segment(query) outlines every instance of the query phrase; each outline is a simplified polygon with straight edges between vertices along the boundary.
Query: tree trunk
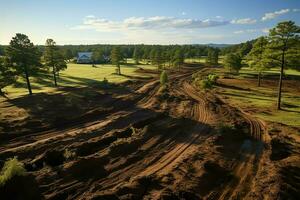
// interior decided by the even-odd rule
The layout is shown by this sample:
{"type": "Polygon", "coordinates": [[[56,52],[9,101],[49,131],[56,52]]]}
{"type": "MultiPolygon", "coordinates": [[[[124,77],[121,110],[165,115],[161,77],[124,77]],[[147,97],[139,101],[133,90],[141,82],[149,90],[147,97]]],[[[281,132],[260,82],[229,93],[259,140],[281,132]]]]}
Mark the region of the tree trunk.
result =
{"type": "Polygon", "coordinates": [[[57,87],[57,83],[56,72],[54,65],[53,67],[53,73],[54,83],[55,87],[57,87]]]}
{"type": "Polygon", "coordinates": [[[261,85],[261,72],[259,72],[258,75],[258,87],[262,86],[261,85]]]}
{"type": "Polygon", "coordinates": [[[30,82],[29,77],[29,75],[28,71],[27,66],[23,67],[25,68],[25,74],[27,85],[28,91],[30,96],[31,94],[32,96],[32,91],[30,82]]]}
{"type": "Polygon", "coordinates": [[[121,75],[121,71],[120,64],[118,64],[118,69],[119,75],[121,75]]]}
{"type": "Polygon", "coordinates": [[[280,75],[279,83],[278,88],[278,97],[277,106],[277,110],[280,110],[281,108],[281,94],[282,86],[282,82],[284,67],[284,61],[285,51],[283,51],[282,54],[281,68],[280,75]]]}

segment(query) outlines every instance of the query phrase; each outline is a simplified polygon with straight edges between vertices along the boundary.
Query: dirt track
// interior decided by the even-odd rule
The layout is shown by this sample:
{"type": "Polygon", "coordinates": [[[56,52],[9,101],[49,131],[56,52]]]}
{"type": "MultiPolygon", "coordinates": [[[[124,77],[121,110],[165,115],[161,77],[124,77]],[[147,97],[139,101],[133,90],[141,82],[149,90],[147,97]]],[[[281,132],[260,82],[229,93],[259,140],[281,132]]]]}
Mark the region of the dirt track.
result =
{"type": "Polygon", "coordinates": [[[30,134],[10,140],[0,147],[0,158],[3,159],[17,155],[19,159],[26,163],[26,168],[35,178],[42,194],[47,199],[217,199],[256,199],[262,195],[257,193],[257,178],[269,141],[265,123],[254,118],[240,110],[229,106],[213,93],[196,90],[190,82],[192,73],[197,69],[186,67],[179,72],[173,71],[169,73],[170,84],[165,92],[160,90],[159,82],[155,79],[140,84],[134,88],[134,92],[121,95],[112,104],[113,109],[98,117],[92,117],[88,122],[80,120],[59,130],[55,128],[30,134]],[[230,128],[220,128],[221,124],[231,124],[230,128]],[[66,150],[77,155],[64,156],[66,150]]]}

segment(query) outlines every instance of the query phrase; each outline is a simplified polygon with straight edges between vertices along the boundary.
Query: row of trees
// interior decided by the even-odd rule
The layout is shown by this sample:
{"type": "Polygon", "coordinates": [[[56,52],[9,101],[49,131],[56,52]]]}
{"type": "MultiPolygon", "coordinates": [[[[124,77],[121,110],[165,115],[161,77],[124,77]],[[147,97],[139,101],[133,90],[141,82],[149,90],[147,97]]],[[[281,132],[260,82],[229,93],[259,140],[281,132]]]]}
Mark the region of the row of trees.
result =
{"type": "MultiPolygon", "coordinates": [[[[123,58],[133,58],[138,61],[145,60],[149,60],[154,57],[154,52],[158,51],[163,52],[163,57],[174,56],[176,51],[180,50],[186,58],[199,58],[203,56],[207,56],[209,51],[213,48],[206,45],[146,45],[142,44],[136,45],[102,45],[99,44],[95,45],[69,45],[57,46],[58,49],[60,49],[65,59],[69,60],[76,57],[78,52],[92,52],[95,56],[95,60],[98,62],[105,62],[102,57],[111,57],[112,49],[116,47],[120,48],[120,52],[123,58]]],[[[46,45],[37,45],[38,50],[43,54],[46,48],[46,45]]],[[[0,56],[5,54],[5,50],[9,46],[0,46],[0,56]]]]}
{"type": "Polygon", "coordinates": [[[300,41],[299,37],[300,31],[300,27],[296,25],[291,21],[286,21],[278,24],[275,28],[271,29],[267,37],[261,37],[257,39],[251,44],[252,46],[247,54],[243,56],[239,48],[239,52],[229,54],[225,57],[224,62],[225,67],[232,71],[238,71],[242,66],[242,60],[244,59],[246,64],[257,72],[258,76],[258,86],[262,85],[261,84],[261,76],[262,72],[272,67],[280,67],[280,74],[278,86],[278,94],[277,109],[281,109],[281,101],[282,81],[284,73],[284,69],[290,68],[294,68],[300,71],[300,41]]]}
{"type": "MultiPolygon", "coordinates": [[[[157,66],[158,70],[159,69],[166,67],[166,66],[171,67],[171,66],[176,67],[179,69],[182,64],[184,63],[184,59],[185,57],[183,51],[179,48],[174,51],[164,51],[160,48],[152,48],[149,59],[153,65],[157,66]]],[[[120,64],[126,61],[124,61],[124,57],[122,53],[121,48],[120,46],[116,46],[114,47],[113,47],[110,56],[111,54],[111,59],[112,63],[116,65],[118,74],[121,74],[120,64]]],[[[137,47],[135,48],[133,56],[133,60],[134,59],[136,64],[140,64],[138,63],[144,58],[140,57],[141,54],[137,47]]]]}
{"type": "Polygon", "coordinates": [[[14,83],[17,77],[21,76],[25,78],[29,94],[32,95],[32,89],[30,81],[30,76],[36,73],[42,69],[47,69],[51,68],[53,75],[54,85],[57,86],[57,76],[59,75],[59,71],[66,69],[67,67],[65,60],[61,51],[56,45],[56,43],[51,39],[47,39],[45,47],[44,54],[41,53],[37,47],[32,43],[26,35],[18,33],[15,37],[12,38],[9,45],[6,49],[5,56],[2,56],[0,60],[0,91],[2,95],[1,89],[6,86],[14,83]],[[43,54],[43,60],[41,59],[43,54]]]}

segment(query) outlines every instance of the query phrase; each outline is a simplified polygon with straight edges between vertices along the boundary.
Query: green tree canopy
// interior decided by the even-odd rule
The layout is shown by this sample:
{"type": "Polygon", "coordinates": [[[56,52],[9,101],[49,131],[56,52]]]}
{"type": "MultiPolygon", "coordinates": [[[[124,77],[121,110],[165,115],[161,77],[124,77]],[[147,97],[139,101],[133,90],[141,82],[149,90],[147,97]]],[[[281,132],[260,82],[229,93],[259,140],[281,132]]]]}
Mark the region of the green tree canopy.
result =
{"type": "Polygon", "coordinates": [[[253,45],[253,47],[246,57],[247,63],[249,66],[249,67],[258,72],[258,86],[260,86],[261,80],[261,73],[267,69],[271,67],[265,63],[263,59],[263,56],[265,51],[268,44],[268,39],[267,41],[266,37],[259,37],[253,45]]]}
{"type": "Polygon", "coordinates": [[[118,46],[116,46],[112,48],[111,55],[111,59],[113,64],[116,65],[118,74],[120,75],[121,73],[120,64],[123,58],[121,52],[120,47],[118,46]]]}
{"type": "Polygon", "coordinates": [[[17,33],[15,37],[13,37],[7,49],[7,50],[6,54],[10,61],[16,68],[16,69],[19,73],[20,74],[24,74],[27,84],[28,91],[31,96],[32,92],[32,91],[29,78],[31,74],[37,72],[37,71],[41,65],[40,60],[41,55],[37,48],[36,48],[26,35],[18,33],[17,33]]]}
{"type": "Polygon", "coordinates": [[[231,53],[227,55],[226,55],[224,59],[224,64],[225,68],[231,72],[236,72],[237,74],[242,67],[242,59],[240,55],[236,53],[231,53]]]}
{"type": "Polygon", "coordinates": [[[60,70],[63,70],[67,68],[63,55],[60,50],[56,45],[55,41],[52,39],[47,39],[46,42],[45,50],[44,55],[45,65],[52,68],[53,77],[54,81],[54,85],[57,86],[57,76],[60,70]]]}
{"type": "Polygon", "coordinates": [[[0,95],[3,95],[3,93],[2,89],[7,86],[15,82],[16,81],[15,72],[14,68],[13,67],[9,62],[9,60],[5,57],[0,57],[0,95]]]}
{"type": "Polygon", "coordinates": [[[299,36],[300,32],[300,27],[296,25],[294,21],[285,21],[277,24],[276,28],[271,29],[269,35],[270,42],[267,49],[264,54],[264,59],[265,64],[274,67],[280,67],[280,73],[278,89],[278,94],[277,109],[281,109],[281,97],[282,81],[284,69],[289,68],[294,68],[299,70],[300,62],[299,36]]]}
{"type": "Polygon", "coordinates": [[[180,67],[184,62],[184,55],[182,50],[181,49],[177,49],[175,52],[174,56],[173,61],[174,66],[180,68],[180,67]]]}

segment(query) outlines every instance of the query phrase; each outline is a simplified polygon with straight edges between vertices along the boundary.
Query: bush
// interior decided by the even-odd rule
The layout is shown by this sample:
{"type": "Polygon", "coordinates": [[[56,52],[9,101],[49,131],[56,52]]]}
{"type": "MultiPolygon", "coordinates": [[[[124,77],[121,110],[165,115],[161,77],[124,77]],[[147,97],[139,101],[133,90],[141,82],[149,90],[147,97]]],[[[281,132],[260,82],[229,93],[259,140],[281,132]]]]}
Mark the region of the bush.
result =
{"type": "Polygon", "coordinates": [[[24,176],[26,171],[24,167],[24,164],[19,161],[18,161],[16,157],[9,159],[5,162],[3,167],[1,171],[0,178],[0,186],[4,185],[6,182],[15,176],[24,176]]]}
{"type": "Polygon", "coordinates": [[[209,74],[209,75],[203,78],[202,76],[202,79],[198,77],[194,79],[194,81],[196,84],[199,83],[200,80],[200,86],[204,89],[210,89],[214,86],[212,85],[215,85],[219,77],[215,74],[209,74]]]}
{"type": "Polygon", "coordinates": [[[66,160],[69,160],[76,157],[76,153],[68,149],[65,149],[64,154],[63,155],[66,160]]]}
{"type": "Polygon", "coordinates": [[[162,71],[161,75],[160,76],[160,81],[161,85],[165,85],[168,81],[168,77],[166,72],[164,71],[166,70],[162,71]]]}
{"type": "Polygon", "coordinates": [[[208,78],[208,80],[212,82],[214,85],[216,83],[219,78],[219,76],[215,74],[209,74],[207,78],[208,78]]]}

